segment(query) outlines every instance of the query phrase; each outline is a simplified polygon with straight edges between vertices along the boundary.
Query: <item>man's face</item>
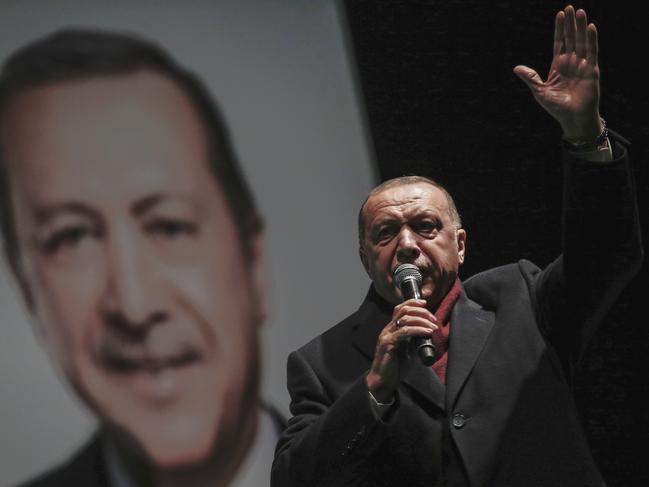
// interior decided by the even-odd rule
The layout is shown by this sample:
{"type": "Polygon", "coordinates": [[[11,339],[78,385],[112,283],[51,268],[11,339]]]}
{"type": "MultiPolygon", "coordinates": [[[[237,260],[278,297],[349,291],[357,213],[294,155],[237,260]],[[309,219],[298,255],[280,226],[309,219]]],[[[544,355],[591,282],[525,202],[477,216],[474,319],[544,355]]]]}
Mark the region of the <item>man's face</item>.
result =
{"type": "MultiPolygon", "coordinates": [[[[12,192],[20,260],[15,264],[48,348],[72,386],[101,420],[132,438],[159,465],[176,465],[204,460],[223,438],[237,438],[244,418],[256,407],[258,326],[263,318],[256,254],[246,263],[238,235],[224,195],[209,168],[204,131],[190,103],[180,89],[167,78],[143,70],[135,74],[62,82],[18,94],[3,114],[0,134],[12,192]]],[[[259,243],[252,242],[253,255],[259,243]]]]}
{"type": "Polygon", "coordinates": [[[456,229],[451,219],[447,200],[443,192],[431,184],[420,182],[390,187],[370,197],[363,208],[365,234],[360,250],[361,260],[378,293],[389,302],[396,304],[402,301],[401,293],[393,283],[393,272],[400,264],[407,263],[414,264],[421,270],[423,279],[421,288],[422,296],[432,307],[439,303],[457,276],[459,267],[464,260],[466,234],[463,229],[456,229]]]}

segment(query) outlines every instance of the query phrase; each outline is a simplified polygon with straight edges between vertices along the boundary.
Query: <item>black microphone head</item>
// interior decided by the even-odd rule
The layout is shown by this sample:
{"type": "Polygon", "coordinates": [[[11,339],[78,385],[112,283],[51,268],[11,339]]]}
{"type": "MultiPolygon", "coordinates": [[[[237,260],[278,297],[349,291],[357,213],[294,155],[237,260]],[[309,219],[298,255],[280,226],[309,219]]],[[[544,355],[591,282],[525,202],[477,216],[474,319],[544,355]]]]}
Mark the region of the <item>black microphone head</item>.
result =
{"type": "Polygon", "coordinates": [[[421,285],[422,281],[422,275],[420,270],[414,264],[400,264],[394,271],[393,274],[393,278],[395,285],[399,288],[401,288],[402,283],[408,279],[415,279],[418,285],[421,285]]]}

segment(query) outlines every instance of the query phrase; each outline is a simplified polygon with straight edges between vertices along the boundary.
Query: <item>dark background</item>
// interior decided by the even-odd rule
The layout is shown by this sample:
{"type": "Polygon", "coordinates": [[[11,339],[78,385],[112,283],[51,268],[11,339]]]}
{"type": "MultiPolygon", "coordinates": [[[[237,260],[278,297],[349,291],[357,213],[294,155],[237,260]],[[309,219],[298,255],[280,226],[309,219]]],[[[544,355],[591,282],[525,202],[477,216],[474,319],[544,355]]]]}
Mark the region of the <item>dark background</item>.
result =
{"type": "MultiPolygon", "coordinates": [[[[545,79],[551,61],[554,14],[567,4],[553,1],[506,2],[425,0],[353,0],[345,4],[380,175],[383,180],[404,174],[424,174],[443,183],[454,196],[468,232],[467,261],[462,269],[462,278],[490,267],[527,258],[543,267],[560,252],[560,205],[561,201],[560,126],[536,104],[528,88],[511,71],[517,63],[533,67],[545,79]]],[[[647,265],[620,298],[589,350],[575,381],[575,397],[596,459],[609,486],[649,486],[649,415],[644,399],[649,391],[649,334],[640,301],[647,299],[647,265]]],[[[646,76],[639,73],[649,65],[646,6],[634,11],[623,2],[609,3],[589,1],[577,4],[598,27],[602,86],[601,112],[610,127],[630,139],[645,241],[649,238],[648,212],[649,182],[647,166],[649,127],[645,114],[649,111],[646,76]]],[[[601,238],[607,238],[604,224],[601,238]]]]}

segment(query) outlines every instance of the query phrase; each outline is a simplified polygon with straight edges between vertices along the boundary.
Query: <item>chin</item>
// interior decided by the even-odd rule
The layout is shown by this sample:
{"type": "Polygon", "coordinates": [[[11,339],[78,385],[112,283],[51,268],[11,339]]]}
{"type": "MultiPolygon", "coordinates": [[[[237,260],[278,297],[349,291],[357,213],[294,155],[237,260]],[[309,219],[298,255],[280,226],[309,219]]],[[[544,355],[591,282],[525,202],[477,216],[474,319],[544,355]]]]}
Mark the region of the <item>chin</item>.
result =
{"type": "Polygon", "coordinates": [[[123,425],[122,429],[130,432],[129,434],[152,464],[161,468],[170,468],[187,466],[204,462],[209,459],[214,449],[215,442],[219,435],[215,417],[202,417],[195,411],[182,413],[157,415],[152,413],[139,418],[135,417],[129,418],[129,425],[123,425]]]}
{"type": "Polygon", "coordinates": [[[145,439],[142,446],[151,462],[158,467],[163,468],[174,468],[188,466],[202,463],[208,460],[213,450],[214,441],[211,435],[206,435],[204,430],[203,432],[188,433],[181,435],[162,433],[152,435],[145,439]]]}
{"type": "Polygon", "coordinates": [[[171,445],[161,450],[156,450],[149,453],[151,463],[160,469],[176,469],[194,466],[207,462],[210,457],[211,450],[207,450],[202,448],[197,448],[193,450],[182,449],[178,449],[177,445],[171,445]]]}

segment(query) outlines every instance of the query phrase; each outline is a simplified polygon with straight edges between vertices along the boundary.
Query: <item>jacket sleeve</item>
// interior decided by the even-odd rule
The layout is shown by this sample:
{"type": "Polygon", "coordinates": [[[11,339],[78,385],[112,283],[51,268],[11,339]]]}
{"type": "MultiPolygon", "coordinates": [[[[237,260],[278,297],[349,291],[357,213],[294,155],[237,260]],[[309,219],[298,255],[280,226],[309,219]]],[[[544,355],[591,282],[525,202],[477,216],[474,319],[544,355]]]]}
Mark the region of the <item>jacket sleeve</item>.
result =
{"type": "Polygon", "coordinates": [[[273,464],[271,485],[275,487],[304,486],[341,486],[355,484],[365,464],[369,464],[374,446],[380,444],[384,423],[376,420],[371,409],[364,374],[352,383],[344,393],[334,401],[314,370],[303,354],[298,351],[289,355],[287,371],[289,392],[291,396],[291,412],[293,416],[278,443],[273,464]]]}
{"type": "Polygon", "coordinates": [[[638,213],[633,176],[630,163],[628,142],[612,132],[613,161],[605,163],[588,162],[564,153],[564,177],[562,255],[537,276],[531,286],[541,330],[567,360],[573,364],[580,359],[589,341],[623,289],[628,285],[640,268],[643,257],[638,213]]]}

